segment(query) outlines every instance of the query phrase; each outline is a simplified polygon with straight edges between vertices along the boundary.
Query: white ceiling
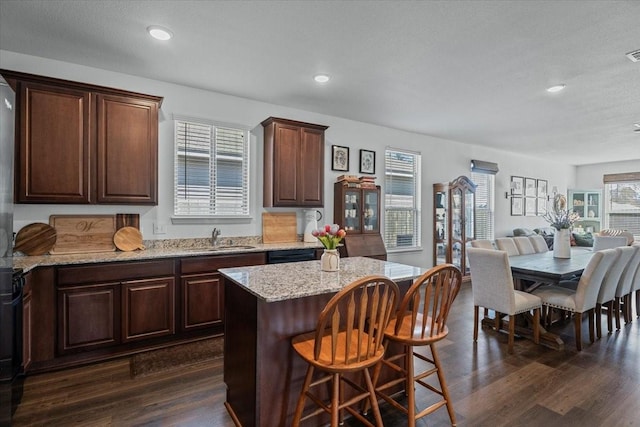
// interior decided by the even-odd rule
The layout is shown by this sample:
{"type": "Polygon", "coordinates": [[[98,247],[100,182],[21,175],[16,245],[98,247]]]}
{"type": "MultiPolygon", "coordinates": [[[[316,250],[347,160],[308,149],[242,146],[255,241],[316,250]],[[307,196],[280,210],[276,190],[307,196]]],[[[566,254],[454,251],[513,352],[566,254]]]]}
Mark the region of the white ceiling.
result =
{"type": "Polygon", "coordinates": [[[640,132],[634,132],[634,123],[640,122],[640,62],[632,63],[624,54],[640,48],[640,1],[172,1],[150,1],[0,0],[0,49],[111,70],[345,118],[545,158],[551,157],[577,165],[640,158],[640,132]],[[175,36],[168,44],[151,39],[144,30],[153,23],[171,29],[175,36]],[[320,86],[311,77],[320,71],[332,75],[331,83],[320,86]],[[562,82],[568,87],[558,94],[547,94],[545,87],[562,82]]]}

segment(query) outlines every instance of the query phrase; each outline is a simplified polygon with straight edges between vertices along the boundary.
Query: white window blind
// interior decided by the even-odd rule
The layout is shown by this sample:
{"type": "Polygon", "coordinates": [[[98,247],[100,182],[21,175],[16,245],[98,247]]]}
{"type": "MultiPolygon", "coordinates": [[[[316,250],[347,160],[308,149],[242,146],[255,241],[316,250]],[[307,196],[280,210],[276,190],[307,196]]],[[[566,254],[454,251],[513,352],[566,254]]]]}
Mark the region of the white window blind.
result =
{"type": "Polygon", "coordinates": [[[417,248],[421,246],[421,240],[420,187],[421,157],[419,153],[390,149],[385,149],[385,206],[384,239],[387,250],[417,248]]]}
{"type": "Polygon", "coordinates": [[[475,195],[476,213],[475,211],[476,230],[475,228],[476,239],[485,239],[494,240],[494,211],[495,175],[489,173],[471,172],[471,180],[477,185],[475,195]]]}
{"type": "Polygon", "coordinates": [[[605,186],[604,193],[604,228],[626,230],[634,234],[636,240],[640,240],[640,173],[630,174],[604,175],[605,186]]]}
{"type": "Polygon", "coordinates": [[[223,217],[240,217],[249,215],[249,130],[195,120],[175,119],[175,194],[174,214],[178,216],[201,217],[218,216],[223,217]]]}

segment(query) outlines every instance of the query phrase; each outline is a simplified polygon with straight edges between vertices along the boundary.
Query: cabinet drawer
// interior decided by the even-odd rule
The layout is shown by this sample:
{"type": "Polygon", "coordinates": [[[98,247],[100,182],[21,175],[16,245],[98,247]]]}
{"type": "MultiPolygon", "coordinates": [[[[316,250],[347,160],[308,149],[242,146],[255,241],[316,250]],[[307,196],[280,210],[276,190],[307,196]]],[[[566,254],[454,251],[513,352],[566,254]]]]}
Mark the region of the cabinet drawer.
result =
{"type": "Polygon", "coordinates": [[[207,256],[181,259],[181,274],[188,274],[208,272],[214,272],[221,268],[238,267],[244,266],[261,265],[265,264],[266,255],[263,251],[258,253],[250,253],[241,255],[215,256],[207,256]]]}
{"type": "Polygon", "coordinates": [[[59,267],[57,273],[57,285],[69,285],[85,283],[91,283],[111,281],[119,281],[160,276],[169,276],[174,275],[175,269],[173,260],[163,260],[159,261],[133,262],[86,265],[70,267],[59,267]]]}

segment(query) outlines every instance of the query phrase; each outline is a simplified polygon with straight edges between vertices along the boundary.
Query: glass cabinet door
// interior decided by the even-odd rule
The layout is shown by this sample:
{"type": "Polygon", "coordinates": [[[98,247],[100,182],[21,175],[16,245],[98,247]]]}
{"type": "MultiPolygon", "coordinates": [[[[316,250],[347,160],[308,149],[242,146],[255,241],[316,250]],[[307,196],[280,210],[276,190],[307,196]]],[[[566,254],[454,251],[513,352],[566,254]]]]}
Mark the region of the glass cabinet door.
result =
{"type": "Polygon", "coordinates": [[[435,261],[435,265],[439,265],[447,263],[447,249],[448,251],[447,241],[449,232],[448,229],[448,213],[447,215],[448,206],[447,191],[443,190],[439,191],[435,191],[434,201],[435,219],[434,233],[435,245],[434,249],[435,251],[434,257],[435,261]]]}
{"type": "Polygon", "coordinates": [[[464,242],[463,237],[463,192],[461,188],[454,188],[451,192],[451,206],[452,210],[451,215],[452,234],[451,239],[452,248],[451,249],[451,263],[458,267],[461,266],[462,255],[464,242]]]}
{"type": "Polygon", "coordinates": [[[467,241],[473,240],[475,237],[475,217],[474,219],[475,208],[474,193],[466,189],[465,194],[465,201],[464,206],[465,212],[464,217],[465,239],[467,241]]]}
{"type": "Polygon", "coordinates": [[[364,203],[364,207],[362,215],[363,217],[363,233],[379,233],[380,229],[378,214],[379,210],[379,198],[377,190],[363,190],[364,203]]]}
{"type": "Polygon", "coordinates": [[[345,191],[344,216],[344,225],[345,231],[352,231],[360,233],[361,231],[361,216],[362,208],[361,191],[355,189],[345,191]]]}

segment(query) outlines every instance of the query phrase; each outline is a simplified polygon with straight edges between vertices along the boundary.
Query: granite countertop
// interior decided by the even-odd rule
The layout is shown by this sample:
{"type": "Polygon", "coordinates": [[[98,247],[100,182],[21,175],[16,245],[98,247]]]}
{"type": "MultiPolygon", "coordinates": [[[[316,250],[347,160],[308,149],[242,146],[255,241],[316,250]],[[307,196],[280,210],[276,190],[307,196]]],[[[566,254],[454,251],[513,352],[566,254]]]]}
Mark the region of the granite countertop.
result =
{"type": "Polygon", "coordinates": [[[125,252],[119,251],[75,254],[57,255],[25,256],[13,256],[13,268],[21,268],[26,272],[36,267],[111,262],[118,262],[135,261],[181,257],[190,257],[208,255],[223,255],[262,252],[276,250],[322,248],[320,243],[291,242],[285,243],[273,243],[265,244],[252,241],[237,239],[231,244],[222,244],[217,247],[211,246],[207,239],[184,239],[180,241],[144,241],[148,249],[125,252]]]}
{"type": "Polygon", "coordinates": [[[340,259],[340,270],[336,272],[323,272],[320,268],[320,261],[311,261],[220,269],[219,272],[254,295],[267,302],[273,302],[329,293],[334,293],[356,280],[368,275],[383,275],[395,281],[412,280],[427,271],[423,268],[369,258],[358,257],[340,259]]]}

